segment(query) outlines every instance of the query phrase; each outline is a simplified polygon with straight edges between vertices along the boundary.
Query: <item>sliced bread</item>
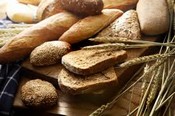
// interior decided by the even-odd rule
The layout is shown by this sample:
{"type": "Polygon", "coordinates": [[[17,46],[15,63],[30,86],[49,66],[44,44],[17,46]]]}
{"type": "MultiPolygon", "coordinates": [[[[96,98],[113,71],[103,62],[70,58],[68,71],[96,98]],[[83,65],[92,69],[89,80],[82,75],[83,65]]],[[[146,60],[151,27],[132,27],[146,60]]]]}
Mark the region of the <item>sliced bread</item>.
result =
{"type": "Polygon", "coordinates": [[[78,51],[73,51],[63,56],[61,61],[65,68],[72,72],[76,74],[82,75],[86,75],[95,74],[95,73],[103,71],[103,70],[108,68],[114,65],[123,61],[127,58],[127,54],[126,51],[122,50],[118,51],[114,51],[98,50],[76,50],[78,51]]]}
{"type": "Polygon", "coordinates": [[[58,76],[58,83],[60,88],[64,93],[76,95],[76,94],[93,93],[93,92],[101,90],[110,86],[116,86],[117,84],[117,77],[115,71],[113,67],[112,67],[105,70],[100,73],[94,74],[95,75],[85,76],[77,75],[68,71],[69,70],[63,69],[62,70],[58,76]]]}
{"type": "Polygon", "coordinates": [[[118,37],[122,37],[130,39],[140,39],[141,37],[141,31],[138,18],[137,13],[135,10],[129,10],[122,15],[122,16],[117,19],[106,28],[100,32],[97,36],[101,37],[102,36],[118,37]]]}

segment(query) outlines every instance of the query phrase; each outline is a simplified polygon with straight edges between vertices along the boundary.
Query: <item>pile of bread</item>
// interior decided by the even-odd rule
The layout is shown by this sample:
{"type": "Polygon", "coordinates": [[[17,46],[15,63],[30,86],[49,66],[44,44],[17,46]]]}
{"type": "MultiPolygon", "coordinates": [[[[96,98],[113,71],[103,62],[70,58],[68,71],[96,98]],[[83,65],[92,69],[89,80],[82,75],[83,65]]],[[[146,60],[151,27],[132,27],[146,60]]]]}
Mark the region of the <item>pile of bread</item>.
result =
{"type": "MultiPolygon", "coordinates": [[[[127,51],[123,50],[114,51],[104,50],[78,50],[72,50],[71,46],[86,40],[92,37],[121,37],[131,39],[141,39],[141,35],[156,35],[164,33],[168,30],[169,24],[169,17],[167,4],[165,0],[122,0],[73,0],[42,0],[39,5],[37,11],[37,18],[39,22],[15,36],[12,40],[5,44],[0,50],[0,63],[7,63],[16,61],[29,56],[31,64],[35,66],[46,66],[56,64],[61,62],[65,68],[60,73],[58,76],[59,87],[63,92],[71,94],[79,94],[91,92],[105,88],[117,84],[117,78],[113,66],[118,63],[123,62],[127,57],[127,51]],[[136,9],[129,10],[136,7],[136,9]]],[[[26,96],[26,89],[25,94],[26,96]]]]}

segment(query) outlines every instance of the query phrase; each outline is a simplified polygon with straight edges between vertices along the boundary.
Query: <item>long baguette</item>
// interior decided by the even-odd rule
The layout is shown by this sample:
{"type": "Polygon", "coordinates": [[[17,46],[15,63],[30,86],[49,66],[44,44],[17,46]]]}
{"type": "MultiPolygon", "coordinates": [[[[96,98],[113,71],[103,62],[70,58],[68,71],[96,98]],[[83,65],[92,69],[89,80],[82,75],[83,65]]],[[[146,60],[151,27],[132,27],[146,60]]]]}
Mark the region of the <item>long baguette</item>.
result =
{"type": "Polygon", "coordinates": [[[23,31],[13,38],[12,39],[12,40],[5,44],[0,50],[0,63],[6,63],[18,60],[30,54],[33,49],[43,43],[47,41],[49,41],[54,40],[58,38],[75,23],[78,21],[78,17],[77,17],[74,15],[67,12],[64,12],[57,14],[50,17],[46,19],[23,31]]]}
{"type": "Polygon", "coordinates": [[[94,35],[100,31],[111,23],[116,19],[124,13],[120,10],[116,9],[104,9],[102,12],[102,14],[93,16],[89,16],[85,18],[80,20],[76,23],[60,37],[59,40],[69,42],[67,43],[73,44],[79,42],[88,38],[94,35]]]}

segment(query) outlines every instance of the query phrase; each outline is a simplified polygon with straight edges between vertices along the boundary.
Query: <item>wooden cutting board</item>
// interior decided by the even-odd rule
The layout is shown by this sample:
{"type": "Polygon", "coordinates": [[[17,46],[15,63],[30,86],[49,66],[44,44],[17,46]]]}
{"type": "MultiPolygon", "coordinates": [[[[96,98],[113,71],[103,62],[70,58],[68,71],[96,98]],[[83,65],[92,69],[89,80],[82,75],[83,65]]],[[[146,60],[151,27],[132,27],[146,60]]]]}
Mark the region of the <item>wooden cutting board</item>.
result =
{"type": "MultiPolygon", "coordinates": [[[[110,101],[114,97],[117,92],[132,76],[139,69],[141,65],[138,65],[127,68],[116,68],[115,71],[118,79],[118,83],[117,88],[114,88],[110,90],[105,91],[103,94],[93,94],[79,95],[73,96],[62,93],[58,87],[59,98],[58,105],[47,111],[48,112],[52,114],[59,114],[71,116],[83,115],[87,115],[89,114],[103,104],[110,101]]],[[[57,77],[59,73],[63,67],[61,64],[57,64],[52,66],[44,67],[35,67],[30,64],[28,60],[26,60],[22,65],[23,68],[25,73],[23,74],[19,89],[18,90],[17,95],[15,99],[14,106],[16,108],[24,108],[24,106],[20,98],[20,90],[22,85],[27,81],[32,79],[33,78],[40,78],[49,81],[55,85],[56,87],[57,85],[57,77]]],[[[156,51],[155,47],[149,47],[151,48],[133,49],[127,50],[128,55],[128,59],[127,60],[145,55],[151,54],[156,52],[156,51]]],[[[110,112],[105,112],[108,114],[112,115],[116,114],[121,115],[125,115],[128,111],[128,109],[126,109],[125,104],[127,104],[129,98],[126,96],[127,98],[122,103],[122,101],[115,105],[115,108],[111,109],[110,112]]],[[[139,97],[137,96],[138,88],[136,91],[135,90],[136,94],[134,101],[133,100],[131,109],[133,109],[137,106],[139,97]]],[[[150,36],[152,37],[144,37],[143,40],[152,41],[162,40],[162,37],[156,37],[150,36]]]]}

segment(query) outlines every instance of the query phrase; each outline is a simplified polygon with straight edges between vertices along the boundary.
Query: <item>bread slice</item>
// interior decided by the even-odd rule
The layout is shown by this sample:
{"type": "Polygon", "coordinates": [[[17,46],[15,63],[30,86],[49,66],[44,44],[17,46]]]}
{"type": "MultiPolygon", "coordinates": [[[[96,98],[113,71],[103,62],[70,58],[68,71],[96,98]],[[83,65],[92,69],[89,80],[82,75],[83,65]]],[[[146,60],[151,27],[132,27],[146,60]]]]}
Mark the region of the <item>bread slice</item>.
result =
{"type": "Polygon", "coordinates": [[[76,95],[76,94],[93,93],[93,92],[101,90],[110,86],[116,86],[117,84],[117,77],[115,71],[113,67],[111,67],[106,70],[105,70],[100,73],[94,74],[95,75],[85,76],[77,75],[68,71],[69,70],[63,69],[62,70],[58,76],[58,83],[61,90],[65,93],[76,95]]]}
{"type": "Polygon", "coordinates": [[[118,37],[122,37],[130,39],[140,39],[141,37],[141,31],[138,18],[137,13],[135,10],[127,10],[129,11],[125,12],[122,16],[117,19],[106,28],[100,32],[97,36],[99,37],[103,36],[118,37]]]}
{"type": "Polygon", "coordinates": [[[125,60],[127,57],[126,51],[122,50],[118,51],[113,51],[95,50],[76,50],[78,51],[74,51],[67,54],[62,57],[62,63],[65,67],[67,69],[72,72],[76,74],[82,75],[86,75],[95,74],[95,73],[103,71],[103,70],[108,68],[112,66],[125,60]]]}

